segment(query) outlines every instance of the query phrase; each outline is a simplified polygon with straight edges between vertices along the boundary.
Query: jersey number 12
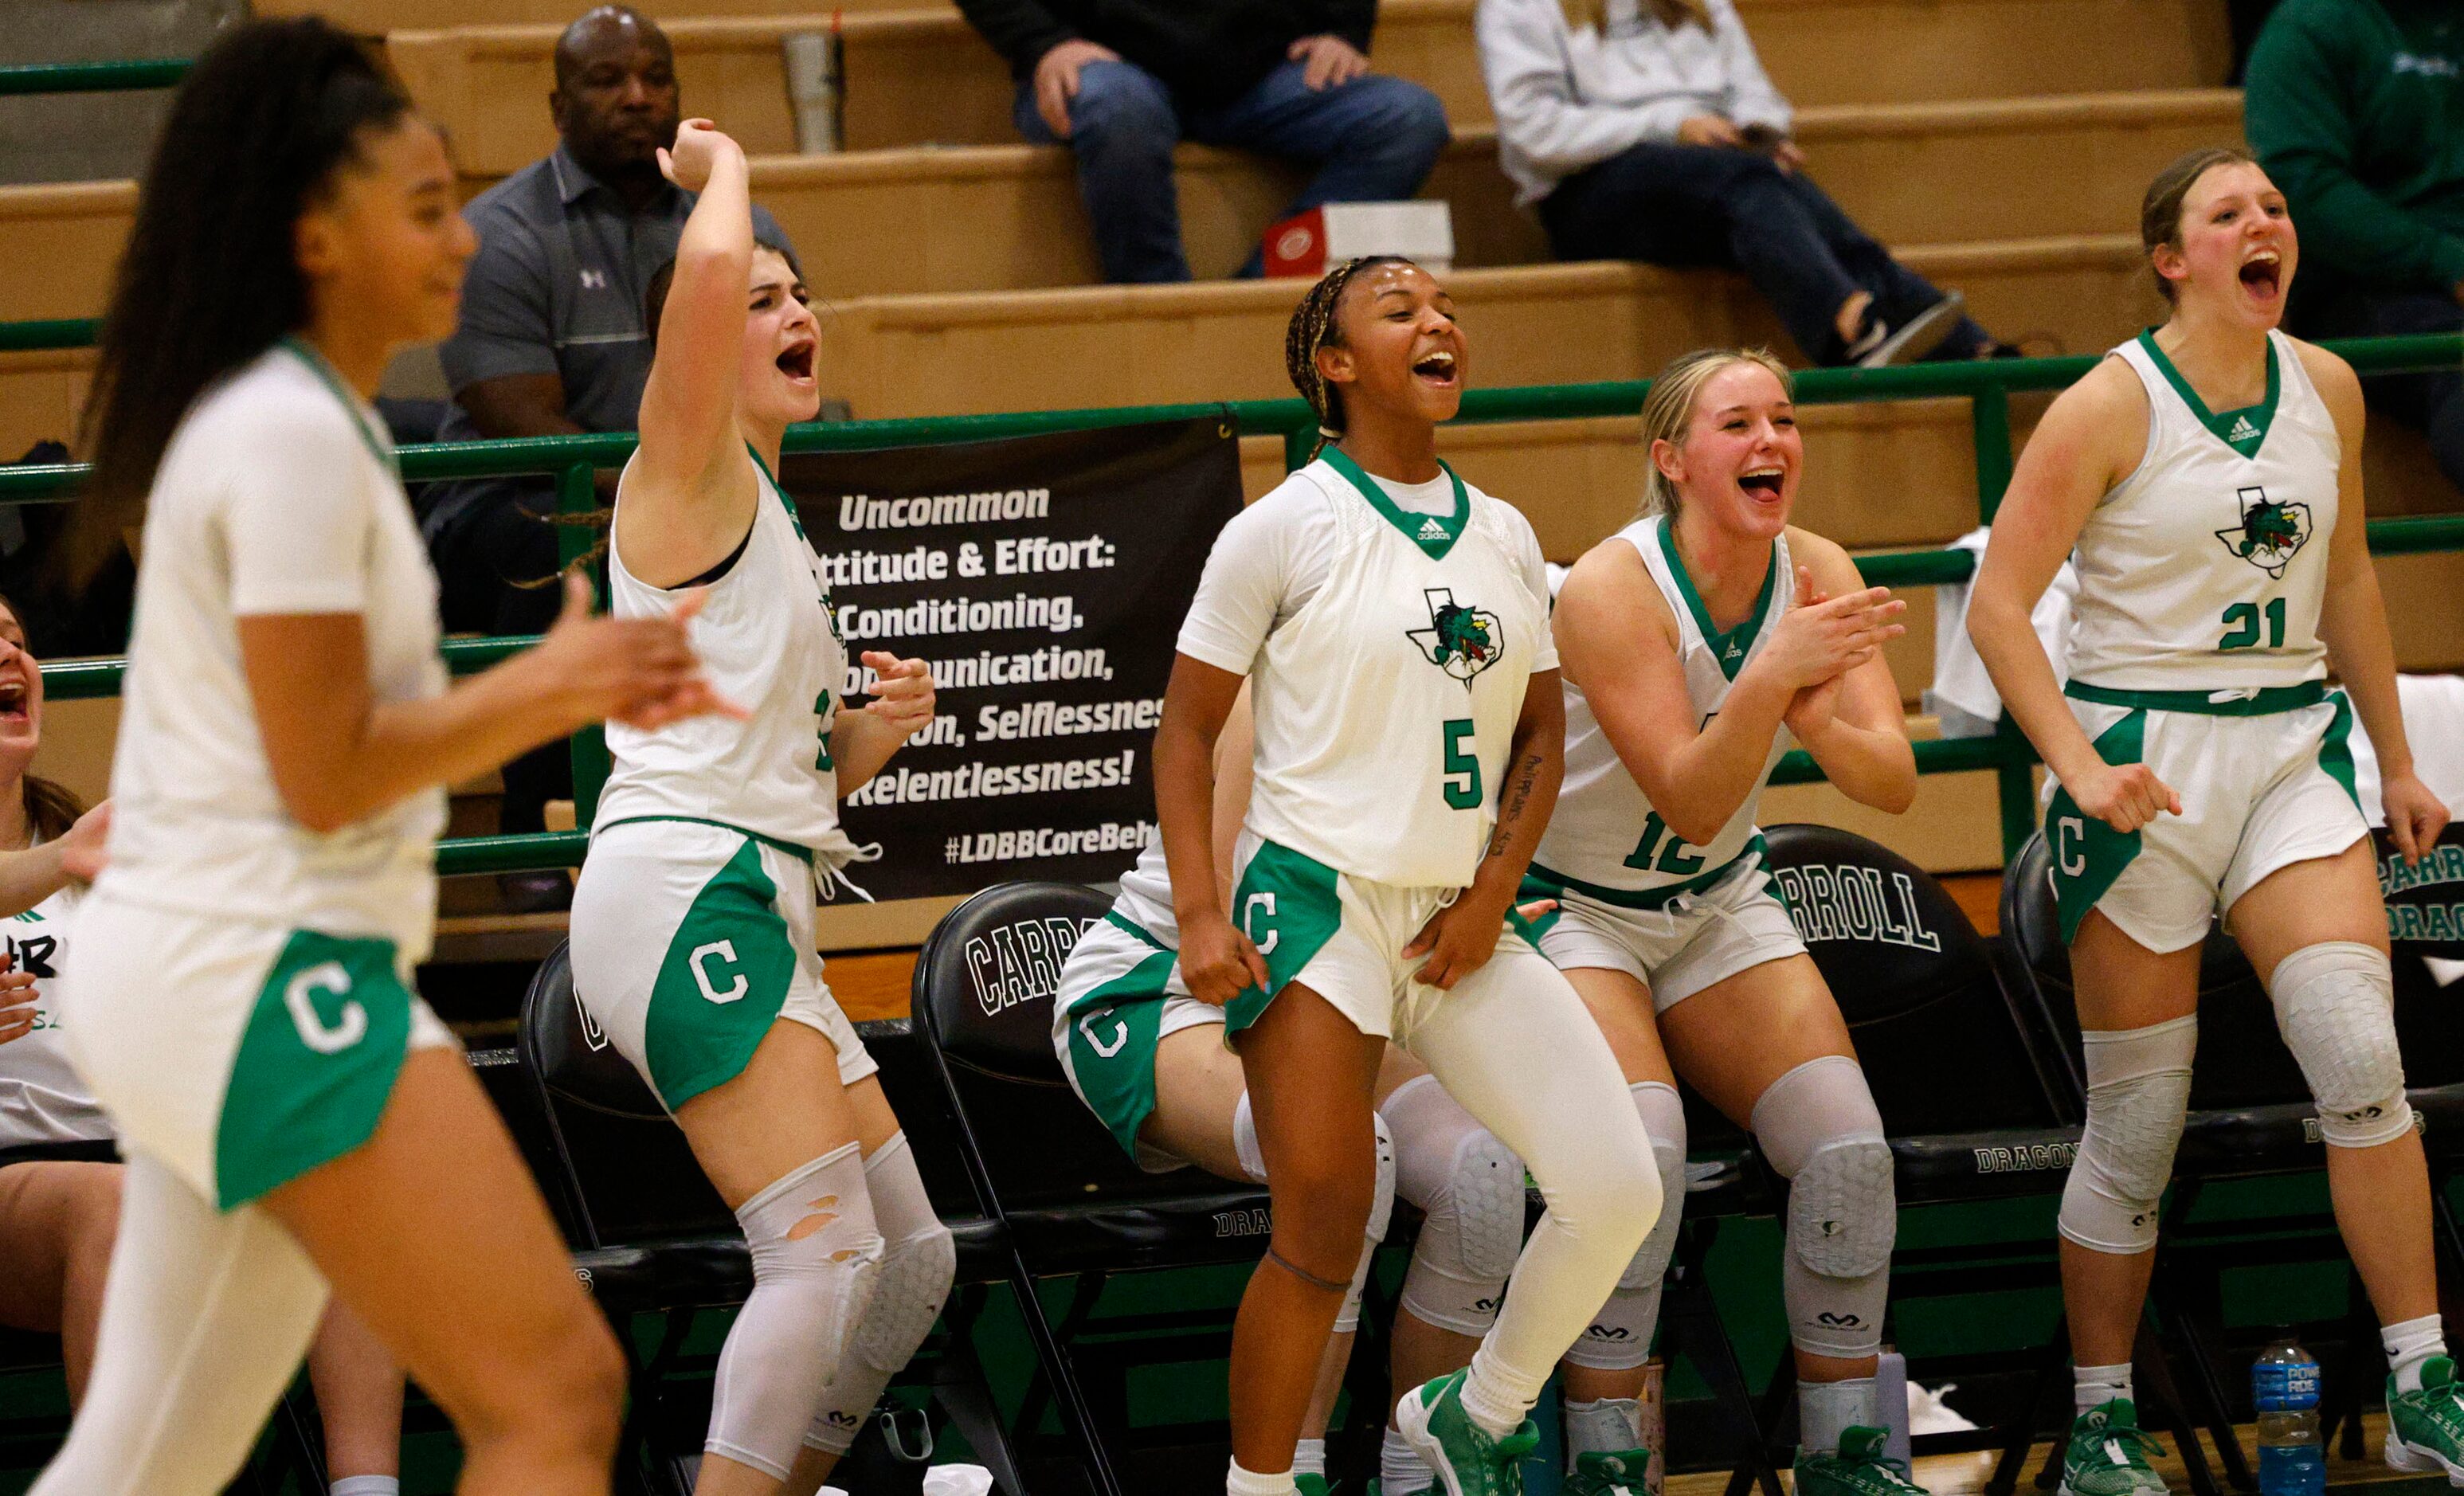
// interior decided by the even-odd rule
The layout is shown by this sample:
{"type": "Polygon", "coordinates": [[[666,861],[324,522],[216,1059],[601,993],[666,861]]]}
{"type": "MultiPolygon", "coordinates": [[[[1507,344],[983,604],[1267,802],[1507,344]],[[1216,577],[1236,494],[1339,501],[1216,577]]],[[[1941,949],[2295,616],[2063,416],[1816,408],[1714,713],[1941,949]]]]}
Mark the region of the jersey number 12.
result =
{"type": "Polygon", "coordinates": [[[1689,874],[1700,870],[1705,863],[1699,848],[1668,833],[1668,827],[1656,809],[1647,815],[1645,826],[1635,851],[1623,860],[1623,866],[1640,870],[1681,874],[1689,874]],[[1657,864],[1652,861],[1655,850],[1660,851],[1657,864]]]}

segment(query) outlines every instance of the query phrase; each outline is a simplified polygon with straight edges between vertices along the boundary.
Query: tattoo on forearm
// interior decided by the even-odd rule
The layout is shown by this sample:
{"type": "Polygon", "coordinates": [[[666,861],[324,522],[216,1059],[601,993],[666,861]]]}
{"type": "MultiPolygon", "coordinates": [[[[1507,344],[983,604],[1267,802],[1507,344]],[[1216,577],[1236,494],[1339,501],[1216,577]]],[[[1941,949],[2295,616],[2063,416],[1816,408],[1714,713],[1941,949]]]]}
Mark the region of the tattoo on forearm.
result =
{"type": "Polygon", "coordinates": [[[1510,770],[1498,819],[1484,860],[1503,854],[1536,788],[1536,781],[1544,762],[1542,754],[1534,751],[1526,754],[1510,770]]]}

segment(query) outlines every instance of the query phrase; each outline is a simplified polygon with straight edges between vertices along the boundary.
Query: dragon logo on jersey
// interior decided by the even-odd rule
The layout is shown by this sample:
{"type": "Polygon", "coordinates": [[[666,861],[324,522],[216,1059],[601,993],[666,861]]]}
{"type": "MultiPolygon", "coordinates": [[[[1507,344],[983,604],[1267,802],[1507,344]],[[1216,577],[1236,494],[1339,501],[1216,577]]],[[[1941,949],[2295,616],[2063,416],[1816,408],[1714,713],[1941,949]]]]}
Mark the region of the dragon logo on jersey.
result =
{"type": "Polygon", "coordinates": [[[1455,603],[1451,588],[1424,588],[1424,597],[1433,625],[1429,628],[1405,630],[1427,659],[1465,685],[1500,659],[1504,644],[1502,624],[1495,613],[1455,603]]]}
{"type": "Polygon", "coordinates": [[[2215,531],[2218,539],[2233,554],[2267,573],[2273,579],[2280,580],[2291,561],[2312,535],[2312,522],[2308,505],[2270,501],[2263,488],[2252,487],[2236,491],[2242,522],[2235,527],[2215,531]]]}

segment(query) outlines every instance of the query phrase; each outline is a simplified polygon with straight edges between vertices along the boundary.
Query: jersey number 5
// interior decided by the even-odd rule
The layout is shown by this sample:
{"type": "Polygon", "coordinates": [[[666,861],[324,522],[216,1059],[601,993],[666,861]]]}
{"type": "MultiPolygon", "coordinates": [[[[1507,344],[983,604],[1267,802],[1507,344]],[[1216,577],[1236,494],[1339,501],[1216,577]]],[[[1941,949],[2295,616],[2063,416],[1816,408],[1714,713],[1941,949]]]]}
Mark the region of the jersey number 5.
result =
{"type": "MultiPolygon", "coordinates": [[[[2259,605],[2247,602],[2232,604],[2223,612],[2221,621],[2231,630],[2220,639],[2219,649],[2230,650],[2257,647],[2261,637],[2259,605]]],[[[2286,601],[2280,597],[2268,601],[2265,606],[2267,648],[2282,648],[2286,630],[2286,601]]]]}
{"type": "Polygon", "coordinates": [[[1484,800],[1480,763],[1476,756],[1463,750],[1464,741],[1472,737],[1476,727],[1471,719],[1454,719],[1441,724],[1443,735],[1444,800],[1451,808],[1469,809],[1479,806],[1484,800]]]}
{"type": "Polygon", "coordinates": [[[1668,834],[1668,827],[1657,810],[1647,814],[1645,827],[1634,852],[1623,860],[1623,866],[1640,870],[1690,875],[1703,868],[1704,860],[1699,848],[1668,834]],[[1652,863],[1655,849],[1660,849],[1657,864],[1652,863]]]}

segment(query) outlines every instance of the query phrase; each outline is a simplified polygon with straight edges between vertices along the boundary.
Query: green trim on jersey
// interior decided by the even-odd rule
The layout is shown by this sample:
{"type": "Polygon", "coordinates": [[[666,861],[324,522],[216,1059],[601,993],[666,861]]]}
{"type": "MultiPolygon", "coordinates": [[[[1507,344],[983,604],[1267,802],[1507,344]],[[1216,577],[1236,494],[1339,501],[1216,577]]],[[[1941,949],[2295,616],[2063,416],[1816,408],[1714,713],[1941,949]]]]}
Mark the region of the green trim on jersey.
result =
{"type": "Polygon", "coordinates": [[[670,1111],[741,1073],[781,1012],[799,959],[785,921],[774,907],[779,891],[762,866],[757,842],[749,838],[695,896],[672,936],[654,981],[645,1023],[644,1044],[651,1083],[670,1111]]]}
{"type": "Polygon", "coordinates": [[[1451,482],[1455,508],[1450,516],[1408,515],[1398,509],[1389,496],[1350,456],[1331,446],[1321,453],[1330,466],[1346,477],[1375,510],[1434,560],[1444,558],[1466,527],[1470,510],[1467,492],[1463,480],[1441,459],[1440,466],[1451,482]]]}
{"type": "Polygon", "coordinates": [[[2307,708],[2329,698],[2324,681],[2313,680],[2287,687],[2260,688],[2254,695],[2198,691],[2142,691],[2101,687],[2074,680],[2065,685],[2064,694],[2074,699],[2141,711],[2162,711],[2185,714],[2237,717],[2274,715],[2307,708]]]}
{"type": "Polygon", "coordinates": [[[1174,953],[1174,948],[1161,940],[1143,927],[1122,914],[1115,909],[1107,912],[1104,921],[1111,924],[1158,952],[1174,953]]]}
{"type": "MultiPolygon", "coordinates": [[[[2083,919],[2143,848],[2141,832],[2120,833],[2101,819],[2085,815],[2066,789],[2057,786],[2046,812],[2045,831],[2062,936],[2066,943],[2073,941],[2083,919]]],[[[2145,709],[2134,709],[2095,739],[2094,747],[2104,763],[2118,766],[2144,762],[2145,709]]]]}
{"type": "Polygon", "coordinates": [[[792,501],[786,495],[782,485],[759,453],[749,441],[745,443],[747,451],[757,465],[757,469],[774,495],[784,509],[799,539],[804,539],[805,536],[801,517],[792,501]]]}
{"type": "Polygon", "coordinates": [[[2318,759],[2321,769],[2341,785],[2366,820],[2368,811],[2361,803],[2357,790],[2355,762],[2349,743],[2355,714],[2347,696],[2341,691],[2330,693],[2328,699],[2334,703],[2335,713],[2321,738],[2318,759]]]}
{"type": "Polygon", "coordinates": [[[412,999],[396,967],[396,944],[378,937],[344,937],[303,929],[293,933],[276,957],[253,1006],[226,1085],[215,1138],[216,1204],[231,1210],[360,1147],[376,1130],[407,1054],[412,999]]]}
{"type": "Polygon", "coordinates": [[[2213,413],[2157,343],[2152,328],[2140,334],[2138,341],[2194,418],[2234,452],[2245,458],[2255,457],[2264,441],[2278,405],[2280,383],[2277,350],[2272,338],[2267,341],[2265,396],[2259,405],[2213,413]]]}
{"type": "Polygon", "coordinates": [[[1686,605],[1726,678],[1734,680],[1769,614],[1780,568],[1777,564],[1778,543],[1774,540],[1766,578],[1749,614],[1735,627],[1724,633],[1715,627],[1712,616],[1687,572],[1673,535],[1673,520],[1664,515],[1653,532],[1686,605]]]}
{"type": "Polygon", "coordinates": [[[1255,1023],[1279,992],[1292,980],[1341,927],[1340,873],[1325,864],[1274,843],[1263,842],[1243,869],[1235,891],[1233,920],[1257,947],[1268,969],[1267,987],[1244,989],[1226,1005],[1227,1032],[1237,1034],[1255,1023]]]}
{"type": "Polygon", "coordinates": [[[1070,1006],[1067,1032],[1071,1074],[1081,1096],[1124,1151],[1135,1160],[1137,1133],[1156,1106],[1155,1060],[1166,982],[1178,957],[1168,950],[1157,950],[1139,960],[1129,972],[1094,988],[1070,1006]],[[1108,1035],[1101,1030],[1106,1023],[1117,1024],[1108,1035]]]}
{"type": "Polygon", "coordinates": [[[1761,856],[1768,866],[1767,843],[1758,831],[1740,849],[1736,856],[1718,866],[1678,883],[1639,891],[1621,890],[1571,877],[1533,862],[1529,868],[1522,886],[1525,902],[1535,897],[1552,897],[1569,891],[1612,907],[1647,912],[1660,910],[1685,895],[1702,891],[1733,872],[1749,856],[1761,856]]]}
{"type": "Polygon", "coordinates": [[[729,831],[799,859],[810,866],[817,860],[812,850],[781,839],[715,819],[668,814],[645,814],[599,824],[592,828],[593,835],[618,826],[649,823],[669,823],[704,825],[729,831]]]}
{"type": "Polygon", "coordinates": [[[399,460],[388,440],[382,443],[370,427],[365,412],[365,403],[349,390],[328,361],[312,345],[297,336],[287,336],[279,341],[279,345],[299,360],[341,403],[363,444],[387,471],[400,480],[399,460]]]}

